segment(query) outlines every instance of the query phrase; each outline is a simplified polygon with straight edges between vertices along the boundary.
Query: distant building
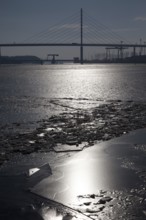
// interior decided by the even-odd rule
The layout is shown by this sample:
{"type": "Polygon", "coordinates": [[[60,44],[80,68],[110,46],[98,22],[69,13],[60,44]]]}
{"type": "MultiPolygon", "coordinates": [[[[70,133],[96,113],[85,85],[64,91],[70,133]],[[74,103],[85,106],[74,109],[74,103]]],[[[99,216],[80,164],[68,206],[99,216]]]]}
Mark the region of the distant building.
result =
{"type": "Polygon", "coordinates": [[[36,63],[34,64],[40,64],[42,62],[41,59],[35,56],[1,56],[0,59],[0,63],[3,64],[23,64],[27,63],[28,65],[28,63],[32,64],[36,63]]]}

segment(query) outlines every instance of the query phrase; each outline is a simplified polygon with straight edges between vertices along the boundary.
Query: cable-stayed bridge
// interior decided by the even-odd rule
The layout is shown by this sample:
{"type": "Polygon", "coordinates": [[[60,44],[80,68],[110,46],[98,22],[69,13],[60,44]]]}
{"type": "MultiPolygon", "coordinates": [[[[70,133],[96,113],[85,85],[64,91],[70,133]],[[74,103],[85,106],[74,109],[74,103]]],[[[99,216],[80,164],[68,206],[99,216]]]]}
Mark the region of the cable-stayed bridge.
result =
{"type": "Polygon", "coordinates": [[[63,21],[53,26],[52,26],[45,30],[28,38],[21,42],[17,43],[0,43],[0,47],[44,47],[48,46],[53,47],[80,47],[80,63],[82,64],[84,61],[84,47],[102,47],[106,48],[107,52],[111,49],[115,49],[118,50],[119,56],[121,59],[123,55],[123,50],[127,48],[133,48],[133,57],[136,53],[136,48],[139,48],[139,50],[146,48],[146,44],[141,42],[137,44],[130,43],[130,42],[123,38],[106,26],[98,22],[85,12],[81,9],[80,13],[76,13],[63,21]]]}

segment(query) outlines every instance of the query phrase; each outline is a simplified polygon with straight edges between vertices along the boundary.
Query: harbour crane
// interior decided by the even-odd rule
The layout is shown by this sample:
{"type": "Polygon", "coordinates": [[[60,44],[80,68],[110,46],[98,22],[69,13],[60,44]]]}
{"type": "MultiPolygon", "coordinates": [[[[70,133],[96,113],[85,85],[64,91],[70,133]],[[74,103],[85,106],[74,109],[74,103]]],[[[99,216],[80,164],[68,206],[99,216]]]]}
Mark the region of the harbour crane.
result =
{"type": "Polygon", "coordinates": [[[60,55],[56,54],[49,54],[48,53],[47,58],[51,56],[52,57],[51,64],[55,64],[56,62],[55,57],[60,55]]]}

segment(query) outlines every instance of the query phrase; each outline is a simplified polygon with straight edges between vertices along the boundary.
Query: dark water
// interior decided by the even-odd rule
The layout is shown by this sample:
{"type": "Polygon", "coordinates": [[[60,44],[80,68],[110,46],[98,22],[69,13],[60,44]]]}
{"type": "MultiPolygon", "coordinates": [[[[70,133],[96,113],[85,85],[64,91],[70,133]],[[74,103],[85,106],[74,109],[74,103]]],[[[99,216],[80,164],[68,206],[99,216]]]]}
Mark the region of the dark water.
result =
{"type": "Polygon", "coordinates": [[[54,107],[50,103],[50,99],[65,99],[63,100],[73,99],[108,100],[131,100],[146,101],[146,65],[120,65],[110,64],[106,65],[102,64],[98,65],[42,65],[14,65],[0,66],[0,103],[1,101],[0,110],[0,122],[8,122],[29,121],[38,120],[48,115],[53,111],[55,111],[54,107]]]}

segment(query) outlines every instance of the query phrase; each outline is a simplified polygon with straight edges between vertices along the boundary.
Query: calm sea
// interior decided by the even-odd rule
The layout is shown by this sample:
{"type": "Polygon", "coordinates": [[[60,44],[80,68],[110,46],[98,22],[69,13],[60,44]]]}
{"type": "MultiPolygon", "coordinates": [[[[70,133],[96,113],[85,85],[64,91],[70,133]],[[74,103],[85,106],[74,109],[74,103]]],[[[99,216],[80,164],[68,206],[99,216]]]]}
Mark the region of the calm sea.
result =
{"type": "Polygon", "coordinates": [[[146,101],[146,65],[130,65],[122,64],[124,65],[114,64],[101,64],[97,65],[14,65],[0,66],[0,124],[23,121],[25,122],[42,119],[54,111],[53,106],[50,105],[50,100],[54,99],[65,100],[83,99],[96,100],[127,100],[146,101]]]}

